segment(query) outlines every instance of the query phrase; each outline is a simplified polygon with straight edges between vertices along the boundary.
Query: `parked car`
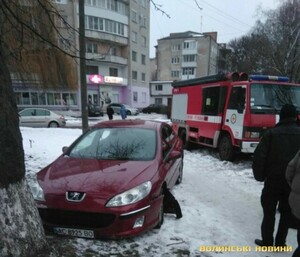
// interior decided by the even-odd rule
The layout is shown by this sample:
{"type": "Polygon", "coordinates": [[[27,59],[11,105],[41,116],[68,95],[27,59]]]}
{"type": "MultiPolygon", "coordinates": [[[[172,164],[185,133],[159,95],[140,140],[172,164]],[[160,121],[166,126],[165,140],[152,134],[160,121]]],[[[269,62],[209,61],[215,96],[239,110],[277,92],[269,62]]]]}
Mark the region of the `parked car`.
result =
{"type": "Polygon", "coordinates": [[[63,127],[67,124],[66,123],[65,117],[54,112],[46,109],[40,108],[25,108],[19,112],[19,122],[20,126],[33,127],[63,127]]]}
{"type": "Polygon", "coordinates": [[[95,104],[88,104],[88,116],[93,117],[99,116],[103,116],[104,114],[100,106],[99,106],[95,104]]]}
{"type": "Polygon", "coordinates": [[[183,157],[182,141],[175,133],[169,124],[157,121],[138,120],[124,120],[104,121],[97,124],[82,135],[69,146],[63,148],[63,154],[52,163],[37,173],[37,182],[30,186],[46,232],[88,238],[120,238],[137,235],[154,227],[159,228],[163,222],[165,201],[164,192],[169,193],[169,189],[182,180],[183,157]]]}
{"type": "Polygon", "coordinates": [[[154,113],[163,114],[167,114],[168,106],[167,106],[163,104],[150,104],[150,105],[142,109],[142,112],[145,113],[154,113]]]}
{"type": "Polygon", "coordinates": [[[136,108],[128,106],[130,105],[119,103],[112,103],[107,106],[108,107],[110,106],[112,108],[113,108],[115,114],[120,114],[120,110],[122,105],[124,106],[126,110],[126,114],[129,115],[137,115],[139,114],[139,110],[136,108]]]}

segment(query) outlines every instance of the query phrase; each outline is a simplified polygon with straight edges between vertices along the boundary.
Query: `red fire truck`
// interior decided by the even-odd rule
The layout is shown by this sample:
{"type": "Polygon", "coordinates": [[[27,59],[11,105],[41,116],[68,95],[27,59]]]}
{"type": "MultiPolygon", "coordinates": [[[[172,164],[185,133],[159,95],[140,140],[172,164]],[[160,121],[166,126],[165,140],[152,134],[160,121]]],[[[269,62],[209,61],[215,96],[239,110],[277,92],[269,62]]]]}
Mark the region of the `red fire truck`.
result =
{"type": "Polygon", "coordinates": [[[282,106],[286,103],[294,104],[296,107],[300,106],[300,84],[289,83],[287,77],[283,77],[262,75],[253,75],[249,76],[244,73],[235,73],[228,74],[219,74],[181,81],[174,81],[172,84],[172,91],[173,97],[172,101],[171,118],[172,123],[175,130],[182,139],[187,149],[191,143],[210,147],[218,149],[220,159],[225,160],[232,161],[237,153],[253,153],[264,131],[274,126],[279,120],[279,113],[282,106]]]}

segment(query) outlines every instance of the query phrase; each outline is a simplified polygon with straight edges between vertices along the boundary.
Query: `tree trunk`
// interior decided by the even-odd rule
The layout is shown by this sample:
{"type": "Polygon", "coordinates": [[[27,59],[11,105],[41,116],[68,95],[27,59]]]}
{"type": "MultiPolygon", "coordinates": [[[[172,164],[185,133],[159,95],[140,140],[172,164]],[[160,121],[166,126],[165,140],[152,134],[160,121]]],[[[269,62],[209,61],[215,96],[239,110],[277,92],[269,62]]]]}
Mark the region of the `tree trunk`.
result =
{"type": "Polygon", "coordinates": [[[5,52],[0,40],[0,207],[0,256],[36,256],[39,251],[46,247],[46,243],[44,231],[40,220],[38,212],[31,194],[25,180],[25,173],[24,154],[21,133],[19,127],[19,123],[18,112],[9,71],[7,67],[5,52]]]}

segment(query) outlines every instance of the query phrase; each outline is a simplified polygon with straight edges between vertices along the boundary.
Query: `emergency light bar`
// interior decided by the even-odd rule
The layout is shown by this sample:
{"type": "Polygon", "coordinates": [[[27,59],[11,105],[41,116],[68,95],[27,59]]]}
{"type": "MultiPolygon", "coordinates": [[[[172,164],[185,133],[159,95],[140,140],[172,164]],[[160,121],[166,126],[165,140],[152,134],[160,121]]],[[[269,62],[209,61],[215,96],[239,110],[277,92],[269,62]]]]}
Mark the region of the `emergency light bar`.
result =
{"type": "Polygon", "coordinates": [[[289,78],[288,77],[278,76],[261,75],[250,75],[250,79],[252,80],[259,81],[273,81],[284,82],[288,82],[289,80],[289,78]]]}

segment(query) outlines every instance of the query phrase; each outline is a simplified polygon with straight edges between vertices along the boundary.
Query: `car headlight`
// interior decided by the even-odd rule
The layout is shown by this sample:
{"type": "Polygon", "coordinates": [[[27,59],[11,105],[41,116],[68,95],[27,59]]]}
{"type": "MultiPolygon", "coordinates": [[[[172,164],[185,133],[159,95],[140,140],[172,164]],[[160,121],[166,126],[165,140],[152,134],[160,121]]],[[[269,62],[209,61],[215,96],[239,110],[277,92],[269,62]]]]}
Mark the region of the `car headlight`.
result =
{"type": "Polygon", "coordinates": [[[35,181],[30,184],[30,188],[34,199],[40,201],[45,201],[43,189],[40,186],[37,180],[37,178],[35,181]]]}
{"type": "Polygon", "coordinates": [[[122,193],[115,196],[111,199],[110,199],[106,205],[106,207],[114,207],[123,206],[135,203],[144,198],[148,195],[151,190],[152,186],[151,182],[149,181],[146,182],[140,185],[122,193]]]}

